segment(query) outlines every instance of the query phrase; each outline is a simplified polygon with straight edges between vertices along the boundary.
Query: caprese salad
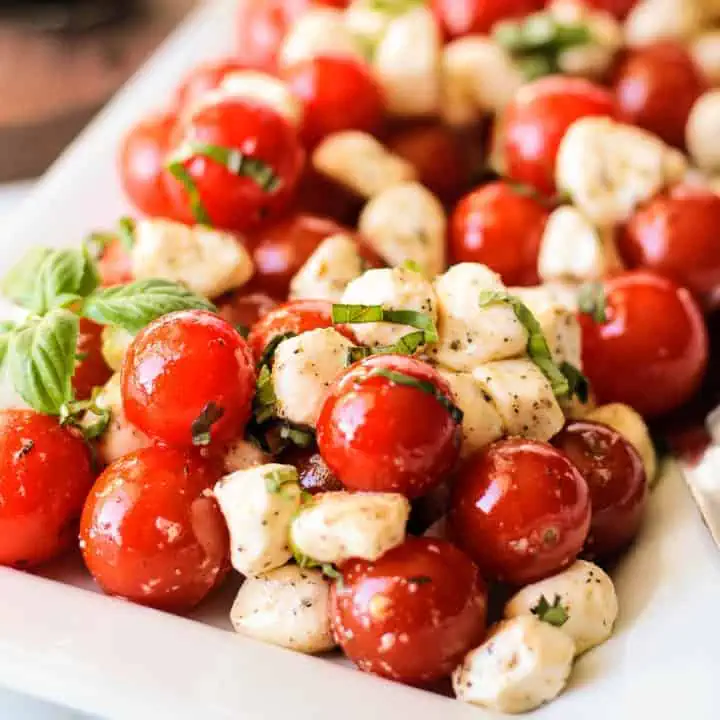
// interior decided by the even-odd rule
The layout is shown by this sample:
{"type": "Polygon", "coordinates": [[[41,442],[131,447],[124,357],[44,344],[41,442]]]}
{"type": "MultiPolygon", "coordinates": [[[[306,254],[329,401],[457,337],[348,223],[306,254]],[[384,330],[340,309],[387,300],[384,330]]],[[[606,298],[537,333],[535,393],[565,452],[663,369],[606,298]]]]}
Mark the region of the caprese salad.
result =
{"type": "Polygon", "coordinates": [[[646,422],[675,410],[694,396],[707,369],[708,341],[704,315],[717,302],[720,270],[720,55],[720,3],[710,0],[267,0],[238,2],[239,41],[235,55],[202,65],[180,83],[170,104],[130,128],[119,149],[119,174],[135,212],[71,250],[34,249],[3,279],[3,292],[20,310],[0,328],[0,565],[33,569],[78,545],[89,573],[106,593],[177,614],[191,610],[235,571],[245,577],[229,615],[236,632],[306,654],[340,650],[363,671],[424,688],[448,679],[463,702],[512,713],[534,709],[563,691],[576,658],[611,637],[619,605],[607,567],[638,534],[659,464],[646,422]],[[506,602],[490,611],[488,589],[506,602]]]}

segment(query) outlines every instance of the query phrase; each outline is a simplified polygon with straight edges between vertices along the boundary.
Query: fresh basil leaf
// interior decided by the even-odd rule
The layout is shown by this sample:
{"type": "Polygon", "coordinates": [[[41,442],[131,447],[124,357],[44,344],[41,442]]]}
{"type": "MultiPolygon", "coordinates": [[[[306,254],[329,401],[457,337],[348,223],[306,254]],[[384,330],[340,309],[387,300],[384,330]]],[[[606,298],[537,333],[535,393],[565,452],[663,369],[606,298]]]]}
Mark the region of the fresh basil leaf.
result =
{"type": "Polygon", "coordinates": [[[256,385],[256,393],[254,401],[254,412],[255,422],[260,425],[274,416],[277,399],[274,390],[271,372],[267,365],[263,365],[259,373],[256,385]]]}
{"type": "Polygon", "coordinates": [[[266,482],[267,491],[273,494],[277,494],[281,493],[284,487],[290,484],[298,484],[298,474],[296,468],[287,466],[287,468],[275,468],[265,473],[264,477],[266,482]]]}
{"type": "Polygon", "coordinates": [[[131,252],[135,244],[135,236],[136,224],[135,220],[129,217],[125,216],[118,221],[118,229],[117,236],[124,248],[128,253],[131,252]]]}
{"type": "Polygon", "coordinates": [[[12,334],[16,327],[15,323],[7,321],[2,321],[0,324],[0,366],[2,366],[6,356],[12,334]]]}
{"type": "Polygon", "coordinates": [[[69,249],[51,252],[40,267],[36,293],[34,310],[39,314],[43,314],[56,307],[65,307],[85,297],[94,291],[99,284],[99,275],[96,265],[87,248],[69,249]]]}
{"type": "Polygon", "coordinates": [[[126,285],[100,289],[85,299],[80,313],[85,317],[103,325],[117,325],[133,335],[156,319],[172,312],[193,309],[215,311],[214,305],[207,300],[195,294],[180,284],[160,279],[139,280],[126,285]]]}
{"type": "Polygon", "coordinates": [[[590,395],[590,384],[588,378],[576,367],[570,363],[565,361],[560,366],[560,370],[566,378],[569,386],[568,395],[569,398],[577,396],[581,403],[587,403],[590,395]]]}
{"type": "Polygon", "coordinates": [[[75,368],[75,356],[79,331],[79,317],[68,310],[57,309],[38,319],[33,319],[16,330],[11,336],[7,356],[10,375],[15,390],[34,410],[49,415],[60,415],[63,406],[72,401],[73,394],[71,381],[75,368]]]}
{"type": "Polygon", "coordinates": [[[196,184],[192,176],[184,165],[184,161],[178,161],[172,160],[165,166],[168,171],[184,188],[187,194],[190,208],[193,217],[198,224],[208,226],[212,226],[212,221],[208,212],[203,202],[196,184]]]}
{"type": "Polygon", "coordinates": [[[382,306],[375,305],[334,304],[332,308],[332,319],[334,324],[379,322],[383,320],[384,312],[382,306]]]}
{"type": "Polygon", "coordinates": [[[385,310],[383,320],[387,322],[411,326],[420,330],[424,331],[426,343],[433,344],[439,342],[439,335],[434,321],[429,315],[411,310],[385,310]]]}
{"type": "Polygon", "coordinates": [[[396,344],[389,346],[380,346],[373,348],[360,346],[349,348],[347,358],[347,366],[364,359],[373,355],[386,354],[412,355],[422,346],[426,344],[426,333],[422,330],[418,330],[407,334],[400,338],[396,344]]]}
{"type": "Polygon", "coordinates": [[[315,435],[311,429],[296,426],[289,423],[283,423],[280,427],[280,436],[282,440],[287,440],[294,445],[301,448],[309,448],[315,441],[315,435]]]}
{"type": "Polygon", "coordinates": [[[292,332],[288,332],[276,336],[267,344],[258,362],[257,366],[260,368],[264,366],[272,367],[274,356],[278,346],[284,341],[291,338],[296,337],[296,333],[292,332]]]}
{"type": "Polygon", "coordinates": [[[347,323],[358,323],[383,322],[406,325],[424,331],[426,344],[438,343],[439,337],[435,323],[429,315],[411,310],[385,310],[381,305],[360,305],[334,304],[332,310],[332,318],[334,324],[347,323]]]}
{"type": "Polygon", "coordinates": [[[601,324],[607,322],[606,299],[603,283],[599,282],[593,282],[582,285],[578,294],[578,307],[580,312],[590,316],[597,323],[601,324]]]}
{"type": "Polygon", "coordinates": [[[212,428],[214,424],[221,420],[225,413],[224,408],[211,401],[205,405],[199,416],[195,419],[191,425],[191,429],[192,445],[202,447],[210,445],[212,438],[212,428]]]}
{"type": "Polygon", "coordinates": [[[14,265],[4,278],[2,282],[2,292],[8,299],[25,308],[34,309],[34,301],[37,290],[37,285],[41,267],[47,258],[53,252],[49,248],[35,247],[30,249],[18,263],[14,265]]]}

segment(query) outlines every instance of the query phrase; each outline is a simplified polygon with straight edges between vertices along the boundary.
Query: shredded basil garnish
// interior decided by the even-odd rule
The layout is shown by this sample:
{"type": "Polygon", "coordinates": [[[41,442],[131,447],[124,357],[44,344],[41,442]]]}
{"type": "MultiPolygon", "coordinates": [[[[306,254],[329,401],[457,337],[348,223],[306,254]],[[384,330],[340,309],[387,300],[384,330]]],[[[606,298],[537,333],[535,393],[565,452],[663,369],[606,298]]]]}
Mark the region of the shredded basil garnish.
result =
{"type": "Polygon", "coordinates": [[[191,425],[191,432],[192,442],[194,446],[206,446],[211,443],[212,435],[211,437],[212,426],[220,420],[224,416],[225,412],[224,408],[211,401],[205,405],[200,414],[191,425]]]}
{"type": "Polygon", "coordinates": [[[385,346],[380,346],[372,348],[361,346],[353,347],[348,350],[347,360],[346,364],[350,365],[363,359],[375,355],[384,354],[413,355],[421,346],[425,345],[427,341],[425,331],[419,330],[402,336],[395,345],[385,346]]]}
{"type": "Polygon", "coordinates": [[[351,324],[356,323],[384,322],[405,325],[424,331],[426,344],[437,343],[439,338],[435,322],[429,315],[411,310],[387,310],[379,305],[334,304],[332,311],[332,316],[334,324],[347,323],[351,324]]]}
{"type": "Polygon", "coordinates": [[[278,347],[283,341],[296,337],[296,333],[288,332],[283,334],[275,336],[267,345],[264,350],[258,363],[258,368],[262,368],[264,366],[272,367],[275,353],[278,347]]]}
{"type": "Polygon", "coordinates": [[[531,613],[537,617],[542,621],[557,627],[561,627],[566,623],[569,618],[568,609],[561,604],[561,597],[556,593],[553,604],[550,604],[544,595],[540,597],[537,604],[531,609],[531,613]]]}
{"type": "Polygon", "coordinates": [[[202,225],[212,226],[212,221],[206,209],[194,180],[184,165],[183,161],[173,161],[167,163],[167,169],[170,174],[183,185],[187,193],[192,215],[196,222],[202,225]]]}
{"type": "Polygon", "coordinates": [[[588,315],[597,323],[604,323],[607,321],[606,302],[606,298],[602,282],[592,282],[582,285],[578,294],[578,307],[580,312],[588,315]]]}

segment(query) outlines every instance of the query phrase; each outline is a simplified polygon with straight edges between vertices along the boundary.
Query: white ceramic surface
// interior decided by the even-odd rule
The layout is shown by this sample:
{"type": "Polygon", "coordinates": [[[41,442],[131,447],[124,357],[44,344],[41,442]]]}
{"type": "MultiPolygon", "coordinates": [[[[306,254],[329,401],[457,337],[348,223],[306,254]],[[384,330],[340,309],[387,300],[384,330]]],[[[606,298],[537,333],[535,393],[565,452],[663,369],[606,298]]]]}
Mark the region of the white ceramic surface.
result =
{"type": "MultiPolygon", "coordinates": [[[[0,685],[104,717],[141,719],[220,718],[322,720],[360,720],[403,717],[418,720],[486,718],[490,715],[455,701],[367,676],[327,659],[308,658],[247,640],[227,631],[231,588],[202,608],[192,621],[100,596],[74,557],[38,576],[0,569],[0,685]]],[[[579,660],[570,689],[557,701],[534,715],[551,720],[622,720],[678,718],[708,720],[720,718],[720,561],[679,474],[670,468],[653,496],[642,536],[614,573],[621,601],[621,620],[612,640],[579,660]]],[[[134,120],[166,99],[182,73],[198,60],[231,49],[233,0],[210,3],[187,23],[64,156],[39,185],[12,224],[4,226],[0,241],[0,271],[32,244],[72,244],[92,229],[110,226],[126,210],[115,173],[114,156],[119,136],[134,120]]]]}

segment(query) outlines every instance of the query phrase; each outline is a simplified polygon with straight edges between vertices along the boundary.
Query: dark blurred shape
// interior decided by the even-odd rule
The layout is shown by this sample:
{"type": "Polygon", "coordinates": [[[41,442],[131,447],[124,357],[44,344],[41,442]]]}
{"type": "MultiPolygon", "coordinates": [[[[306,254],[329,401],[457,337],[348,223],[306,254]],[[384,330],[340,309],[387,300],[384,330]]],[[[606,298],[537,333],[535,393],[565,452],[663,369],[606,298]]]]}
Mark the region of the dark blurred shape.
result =
{"type": "Polygon", "coordinates": [[[141,5],[140,0],[0,0],[0,21],[4,20],[28,24],[34,28],[52,32],[85,32],[106,24],[125,20],[137,12],[141,5]]]}

